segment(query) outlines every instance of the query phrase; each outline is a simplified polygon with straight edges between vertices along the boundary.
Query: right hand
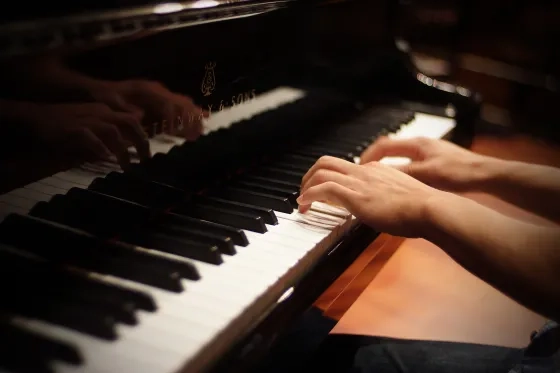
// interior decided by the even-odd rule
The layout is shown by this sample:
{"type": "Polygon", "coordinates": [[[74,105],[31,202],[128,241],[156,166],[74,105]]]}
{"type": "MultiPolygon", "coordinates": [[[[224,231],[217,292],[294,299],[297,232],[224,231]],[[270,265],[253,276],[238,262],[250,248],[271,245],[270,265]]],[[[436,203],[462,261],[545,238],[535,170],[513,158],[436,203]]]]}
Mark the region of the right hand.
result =
{"type": "Polygon", "coordinates": [[[59,145],[66,151],[77,152],[90,159],[106,159],[114,155],[121,166],[125,168],[130,162],[128,147],[133,144],[136,148],[141,159],[150,157],[148,138],[141,126],[141,118],[139,114],[114,111],[106,105],[98,103],[60,104],[43,104],[27,103],[22,106],[22,110],[17,120],[28,129],[31,135],[38,138],[42,142],[59,145]]]}
{"type": "Polygon", "coordinates": [[[472,152],[447,141],[426,138],[392,139],[383,136],[366,149],[361,156],[361,163],[364,164],[380,160],[385,157],[403,157],[410,158],[411,162],[405,165],[393,166],[424,183],[441,190],[456,192],[474,191],[477,187],[477,183],[484,178],[484,165],[490,158],[472,152]]]}

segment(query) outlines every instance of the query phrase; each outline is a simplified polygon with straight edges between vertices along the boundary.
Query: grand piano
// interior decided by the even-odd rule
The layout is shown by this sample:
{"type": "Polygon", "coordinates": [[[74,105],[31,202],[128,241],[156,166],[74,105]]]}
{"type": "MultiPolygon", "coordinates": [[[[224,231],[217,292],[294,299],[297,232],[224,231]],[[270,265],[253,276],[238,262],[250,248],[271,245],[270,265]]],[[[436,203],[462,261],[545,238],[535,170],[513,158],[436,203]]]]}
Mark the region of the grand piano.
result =
{"type": "MultiPolygon", "coordinates": [[[[334,156],[358,163],[360,152],[380,136],[445,138],[468,146],[480,108],[480,97],[466,88],[443,82],[418,72],[411,61],[407,44],[393,36],[397,1],[307,0],[205,0],[171,3],[108,1],[55,2],[18,3],[0,17],[0,121],[2,128],[0,199],[0,331],[0,370],[8,372],[112,372],[157,373],[249,370],[277,339],[378,234],[343,209],[326,203],[317,203],[304,215],[295,210],[301,177],[320,156],[334,156]],[[148,157],[144,146],[130,146],[124,155],[115,144],[131,130],[131,123],[141,129],[152,154],[148,157]],[[106,144],[112,154],[99,158],[99,144],[106,144]]],[[[385,158],[381,162],[403,162],[407,159],[385,158]]]]}

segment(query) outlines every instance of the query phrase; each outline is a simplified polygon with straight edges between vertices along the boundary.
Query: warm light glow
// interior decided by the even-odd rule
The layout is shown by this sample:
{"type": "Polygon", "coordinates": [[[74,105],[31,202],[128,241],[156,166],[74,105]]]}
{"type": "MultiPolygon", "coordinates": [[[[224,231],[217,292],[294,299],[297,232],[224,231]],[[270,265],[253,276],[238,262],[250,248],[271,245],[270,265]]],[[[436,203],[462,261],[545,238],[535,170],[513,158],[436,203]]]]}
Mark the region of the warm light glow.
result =
{"type": "Polygon", "coordinates": [[[194,8],[204,8],[218,6],[219,4],[219,2],[214,0],[198,0],[197,2],[196,0],[192,6],[194,8]]]}
{"type": "Polygon", "coordinates": [[[184,9],[183,5],[179,3],[165,3],[163,4],[159,4],[155,6],[153,12],[157,14],[166,14],[171,13],[178,12],[184,9]]]}
{"type": "Polygon", "coordinates": [[[281,303],[282,302],[285,300],[293,293],[294,289],[295,288],[291,287],[287,289],[277,301],[277,303],[281,303]]]}

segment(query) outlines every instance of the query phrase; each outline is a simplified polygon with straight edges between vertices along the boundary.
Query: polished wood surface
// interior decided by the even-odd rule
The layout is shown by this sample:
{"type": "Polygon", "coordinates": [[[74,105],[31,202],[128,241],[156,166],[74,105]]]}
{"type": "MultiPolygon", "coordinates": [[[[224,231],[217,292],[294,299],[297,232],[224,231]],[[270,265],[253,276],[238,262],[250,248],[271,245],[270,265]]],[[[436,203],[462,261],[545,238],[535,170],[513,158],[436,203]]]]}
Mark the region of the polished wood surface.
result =
{"type": "MultiPolygon", "coordinates": [[[[422,239],[405,239],[381,235],[363,254],[316,303],[328,316],[340,320],[331,333],[362,334],[403,338],[469,342],[520,347],[527,345],[531,332],[542,325],[544,318],[528,310],[477,278],[458,265],[438,247],[422,239]]],[[[476,138],[473,147],[474,151],[507,159],[512,159],[560,166],[560,150],[543,142],[522,136],[503,138],[486,136],[476,138]]],[[[468,197],[508,215],[543,224],[552,223],[488,195],[469,193],[468,197]]]]}

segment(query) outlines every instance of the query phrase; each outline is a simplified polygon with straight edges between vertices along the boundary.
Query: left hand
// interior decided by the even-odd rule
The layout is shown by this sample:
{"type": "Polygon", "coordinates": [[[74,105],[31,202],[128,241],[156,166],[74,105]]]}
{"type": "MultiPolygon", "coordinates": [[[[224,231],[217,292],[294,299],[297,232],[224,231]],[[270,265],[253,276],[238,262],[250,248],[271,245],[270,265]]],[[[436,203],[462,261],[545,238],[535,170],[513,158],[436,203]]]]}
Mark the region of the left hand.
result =
{"type": "Polygon", "coordinates": [[[298,200],[300,212],[305,213],[310,207],[311,203],[316,201],[330,202],[343,207],[366,224],[377,230],[394,235],[406,237],[417,237],[421,236],[425,228],[424,212],[427,201],[443,192],[428,186],[400,171],[391,167],[374,162],[363,165],[359,165],[337,158],[325,156],[319,159],[310,169],[303,178],[300,196],[298,200]]]}
{"type": "Polygon", "coordinates": [[[90,94],[97,102],[102,102],[116,110],[134,113],[138,112],[142,113],[145,125],[149,126],[158,122],[158,130],[162,132],[183,137],[189,140],[195,140],[203,133],[203,125],[202,118],[209,115],[196,105],[190,97],[171,91],[160,83],[155,81],[141,80],[127,80],[116,82],[103,82],[90,89],[90,94]]]}

